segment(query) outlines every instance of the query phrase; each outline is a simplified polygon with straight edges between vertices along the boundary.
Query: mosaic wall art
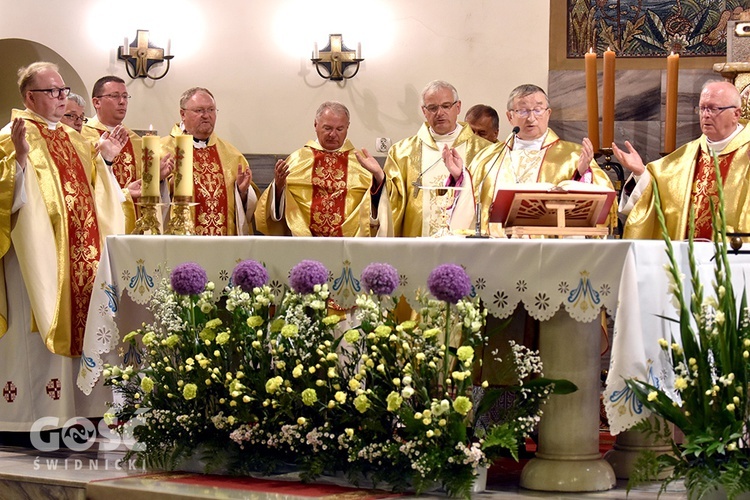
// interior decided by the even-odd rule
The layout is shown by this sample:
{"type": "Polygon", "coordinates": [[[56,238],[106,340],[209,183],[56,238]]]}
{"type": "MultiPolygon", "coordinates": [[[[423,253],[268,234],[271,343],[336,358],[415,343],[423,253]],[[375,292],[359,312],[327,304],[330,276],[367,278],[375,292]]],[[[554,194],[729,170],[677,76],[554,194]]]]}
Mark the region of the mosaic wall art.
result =
{"type": "Polygon", "coordinates": [[[740,19],[741,15],[750,15],[750,0],[567,0],[567,58],[581,58],[592,46],[600,54],[609,47],[616,51],[618,57],[658,57],[674,52],[686,56],[725,56],[727,48],[727,21],[740,19]]]}

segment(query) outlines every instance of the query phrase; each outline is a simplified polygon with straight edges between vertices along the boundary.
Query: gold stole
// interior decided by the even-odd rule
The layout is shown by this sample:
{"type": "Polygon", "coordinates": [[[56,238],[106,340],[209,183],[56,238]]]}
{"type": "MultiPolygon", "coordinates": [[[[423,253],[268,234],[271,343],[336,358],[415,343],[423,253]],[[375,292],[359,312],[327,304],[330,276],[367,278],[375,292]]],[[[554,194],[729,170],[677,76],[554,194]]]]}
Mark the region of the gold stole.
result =
{"type": "MultiPolygon", "coordinates": [[[[714,162],[710,152],[701,149],[697,163],[691,197],[691,202],[695,210],[695,227],[694,238],[712,239],[713,231],[710,200],[714,200],[714,206],[718,207],[718,193],[714,162]]],[[[737,150],[719,157],[719,168],[722,180],[726,179],[727,173],[737,150]]]]}
{"type": "Polygon", "coordinates": [[[71,333],[70,354],[76,356],[81,354],[91,294],[100,254],[100,238],[93,196],[81,161],[73,145],[64,130],[60,127],[55,130],[50,130],[41,123],[34,122],[45,141],[49,152],[57,168],[63,195],[67,229],[70,261],[69,266],[71,301],[71,333]]]}
{"type": "Polygon", "coordinates": [[[312,187],[313,191],[310,209],[310,230],[313,236],[343,236],[342,225],[346,218],[347,179],[348,171],[348,159],[349,151],[340,151],[330,152],[313,149],[312,187]]]}
{"type": "MultiPolygon", "coordinates": [[[[136,179],[137,174],[135,153],[131,139],[128,135],[128,140],[123,148],[115,158],[112,165],[112,170],[121,188],[125,188],[136,179]]],[[[106,130],[95,129],[101,136],[106,130]]]]}
{"type": "Polygon", "coordinates": [[[223,169],[216,145],[212,145],[205,148],[194,148],[194,200],[197,204],[195,208],[195,229],[197,235],[211,235],[224,236],[228,235],[228,200],[223,169]]]}

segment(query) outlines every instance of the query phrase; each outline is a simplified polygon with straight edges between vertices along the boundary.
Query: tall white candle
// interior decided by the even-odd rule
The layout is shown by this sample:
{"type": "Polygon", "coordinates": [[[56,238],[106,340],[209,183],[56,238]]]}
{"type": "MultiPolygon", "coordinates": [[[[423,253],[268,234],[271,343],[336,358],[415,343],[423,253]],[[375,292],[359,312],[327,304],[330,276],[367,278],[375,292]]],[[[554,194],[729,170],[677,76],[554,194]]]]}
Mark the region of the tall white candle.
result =
{"type": "Polygon", "coordinates": [[[178,135],[176,138],[176,162],[177,172],[175,180],[175,188],[174,192],[175,196],[193,197],[193,139],[192,135],[178,135]]]}
{"type": "Polygon", "coordinates": [[[143,162],[141,177],[142,181],[142,197],[159,197],[160,169],[160,142],[159,137],[155,136],[142,136],[143,162]]]}

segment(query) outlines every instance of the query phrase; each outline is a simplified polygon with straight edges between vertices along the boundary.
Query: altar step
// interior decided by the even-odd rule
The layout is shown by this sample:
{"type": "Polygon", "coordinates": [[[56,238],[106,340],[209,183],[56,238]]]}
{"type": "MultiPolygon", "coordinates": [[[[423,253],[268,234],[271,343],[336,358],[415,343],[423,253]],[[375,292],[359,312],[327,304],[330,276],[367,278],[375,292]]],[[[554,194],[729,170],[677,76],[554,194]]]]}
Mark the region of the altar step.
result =
{"type": "MultiPolygon", "coordinates": [[[[161,500],[221,498],[232,499],[251,498],[259,500],[326,498],[357,499],[384,498],[395,496],[386,491],[371,491],[352,488],[334,479],[312,485],[300,484],[291,476],[268,479],[238,478],[190,473],[155,473],[139,469],[133,464],[120,464],[126,449],[111,451],[98,450],[99,446],[81,452],[65,449],[53,452],[40,452],[32,447],[0,446],[0,500],[37,499],[82,500],[110,500],[115,497],[130,500],[161,500]]],[[[490,468],[488,479],[488,491],[473,496],[480,499],[499,500],[522,498],[541,498],[595,500],[626,499],[626,482],[618,481],[616,488],[610,491],[593,493],[546,493],[523,490],[518,487],[518,479],[523,463],[517,464],[512,460],[505,460],[490,468]]],[[[659,486],[652,485],[629,492],[628,500],[654,499],[659,486]]],[[[685,499],[684,492],[675,491],[662,494],[661,500],[685,499]]],[[[420,498],[439,498],[425,495],[420,498]]]]}

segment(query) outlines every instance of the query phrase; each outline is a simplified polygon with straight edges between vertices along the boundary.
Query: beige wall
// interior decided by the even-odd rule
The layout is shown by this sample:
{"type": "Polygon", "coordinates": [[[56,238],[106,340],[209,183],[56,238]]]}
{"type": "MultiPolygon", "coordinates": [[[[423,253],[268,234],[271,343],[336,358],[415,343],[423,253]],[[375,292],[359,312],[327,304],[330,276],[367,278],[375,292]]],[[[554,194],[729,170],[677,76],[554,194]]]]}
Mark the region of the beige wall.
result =
{"type": "MultiPolygon", "coordinates": [[[[220,111],[217,131],[245,153],[287,153],[311,139],[314,109],[324,100],[339,100],[348,106],[353,114],[349,135],[357,147],[373,149],[376,136],[397,140],[413,134],[422,122],[418,94],[430,79],[446,79],[457,87],[465,109],[479,101],[503,110],[509,90],[522,82],[547,86],[549,33],[549,0],[215,0],[210,2],[189,0],[133,0],[123,3],[101,0],[69,0],[63,3],[44,0],[0,0],[0,32],[4,39],[25,39],[45,46],[68,62],[87,87],[73,90],[89,97],[94,80],[108,73],[125,78],[132,98],[126,123],[132,128],[147,128],[151,124],[164,135],[178,119],[178,99],[183,90],[193,86],[206,86],[216,95],[220,111]],[[126,35],[132,42],[136,29],[149,29],[154,36],[170,37],[174,60],[169,74],[160,81],[129,80],[122,62],[115,59],[117,45],[121,45],[126,35]],[[316,74],[309,59],[313,42],[325,47],[329,33],[339,33],[351,49],[361,40],[364,63],[357,77],[343,84],[325,81],[316,74]]],[[[1,51],[3,74],[1,91],[5,97],[18,94],[12,83],[21,55],[1,51]]],[[[69,84],[75,83],[75,75],[65,75],[69,84]]],[[[501,134],[510,130],[503,122],[501,134]]]]}

